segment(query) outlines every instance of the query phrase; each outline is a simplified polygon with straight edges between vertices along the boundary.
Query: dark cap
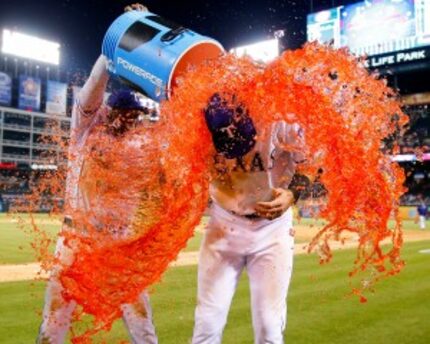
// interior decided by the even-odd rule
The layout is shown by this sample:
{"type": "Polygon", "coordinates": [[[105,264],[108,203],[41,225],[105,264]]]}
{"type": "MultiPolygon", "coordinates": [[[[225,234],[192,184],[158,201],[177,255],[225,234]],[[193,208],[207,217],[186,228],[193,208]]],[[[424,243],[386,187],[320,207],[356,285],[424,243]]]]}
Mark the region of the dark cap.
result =
{"type": "Polygon", "coordinates": [[[252,120],[249,115],[247,108],[243,104],[238,103],[235,96],[222,96],[217,93],[210,98],[208,106],[205,109],[205,117],[207,125],[212,135],[213,142],[218,153],[223,154],[226,158],[231,159],[241,157],[247,154],[255,146],[255,142],[256,131],[252,120]]]}
{"type": "Polygon", "coordinates": [[[139,110],[143,111],[147,108],[144,105],[144,97],[138,93],[132,90],[126,89],[122,89],[113,92],[109,97],[107,101],[107,105],[113,109],[126,110],[139,110]]]}

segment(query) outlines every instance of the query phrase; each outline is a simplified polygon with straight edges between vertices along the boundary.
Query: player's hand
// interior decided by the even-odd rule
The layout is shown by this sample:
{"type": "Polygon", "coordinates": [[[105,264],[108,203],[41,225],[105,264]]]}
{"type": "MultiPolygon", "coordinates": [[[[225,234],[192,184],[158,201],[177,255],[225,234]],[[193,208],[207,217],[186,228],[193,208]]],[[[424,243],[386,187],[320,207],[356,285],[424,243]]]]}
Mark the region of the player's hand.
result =
{"type": "Polygon", "coordinates": [[[258,202],[255,207],[256,213],[260,216],[271,220],[279,217],[289,208],[293,205],[295,200],[292,191],[281,188],[274,188],[273,191],[273,195],[274,197],[272,201],[266,202],[258,202]]]}
{"type": "Polygon", "coordinates": [[[137,11],[141,11],[143,12],[148,11],[148,8],[142,4],[136,3],[125,7],[124,11],[126,12],[135,10],[137,11]]]}

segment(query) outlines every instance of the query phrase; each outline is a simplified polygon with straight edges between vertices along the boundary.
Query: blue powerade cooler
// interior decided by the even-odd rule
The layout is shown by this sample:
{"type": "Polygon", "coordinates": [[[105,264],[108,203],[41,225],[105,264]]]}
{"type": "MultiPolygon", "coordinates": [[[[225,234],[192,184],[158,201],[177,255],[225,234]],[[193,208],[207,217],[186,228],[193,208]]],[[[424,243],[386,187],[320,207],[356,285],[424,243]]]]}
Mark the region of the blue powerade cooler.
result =
{"type": "Polygon", "coordinates": [[[109,28],[103,40],[102,51],[109,61],[109,71],[113,74],[118,76],[129,85],[156,101],[168,98],[175,86],[177,78],[187,70],[190,65],[196,65],[208,59],[212,59],[221,55],[224,51],[223,47],[215,40],[198,34],[192,31],[160,17],[148,11],[131,11],[125,13],[116,19],[109,28]]]}

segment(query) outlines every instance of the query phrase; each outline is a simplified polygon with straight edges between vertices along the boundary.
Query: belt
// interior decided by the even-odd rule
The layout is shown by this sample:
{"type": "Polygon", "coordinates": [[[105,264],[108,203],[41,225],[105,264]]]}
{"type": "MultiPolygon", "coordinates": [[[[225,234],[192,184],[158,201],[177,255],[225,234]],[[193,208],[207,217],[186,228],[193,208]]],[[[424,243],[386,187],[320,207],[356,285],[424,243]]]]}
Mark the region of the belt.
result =
{"type": "Polygon", "coordinates": [[[254,213],[254,214],[241,215],[244,217],[251,220],[262,219],[262,217],[254,213]]]}
{"type": "Polygon", "coordinates": [[[244,214],[246,215],[239,214],[233,211],[230,211],[233,215],[245,218],[249,220],[256,220],[263,219],[262,217],[255,213],[251,214],[244,214]]]}

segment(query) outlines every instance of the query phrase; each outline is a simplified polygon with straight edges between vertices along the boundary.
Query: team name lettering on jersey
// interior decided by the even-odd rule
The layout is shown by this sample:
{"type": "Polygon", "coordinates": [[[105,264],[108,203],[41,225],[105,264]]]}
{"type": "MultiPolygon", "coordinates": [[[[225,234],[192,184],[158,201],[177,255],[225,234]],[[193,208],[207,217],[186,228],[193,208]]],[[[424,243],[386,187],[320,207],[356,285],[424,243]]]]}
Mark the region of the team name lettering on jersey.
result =
{"type": "Polygon", "coordinates": [[[240,170],[244,172],[263,172],[267,170],[265,166],[262,158],[260,152],[255,152],[253,157],[248,164],[245,162],[243,157],[236,158],[236,163],[234,169],[233,167],[233,171],[237,171],[240,170]]]}
{"type": "Polygon", "coordinates": [[[249,153],[245,156],[234,159],[226,159],[220,154],[214,155],[214,161],[216,170],[221,174],[225,174],[229,172],[243,172],[247,173],[260,172],[265,172],[273,169],[276,157],[276,151],[277,150],[273,149],[270,154],[270,159],[266,164],[263,158],[261,152],[256,151],[249,153]]]}
{"type": "Polygon", "coordinates": [[[263,172],[266,170],[263,161],[259,152],[255,152],[253,157],[250,163],[245,162],[243,158],[243,157],[236,158],[236,163],[232,171],[236,171],[240,170],[247,173],[250,172],[263,172]]]}

